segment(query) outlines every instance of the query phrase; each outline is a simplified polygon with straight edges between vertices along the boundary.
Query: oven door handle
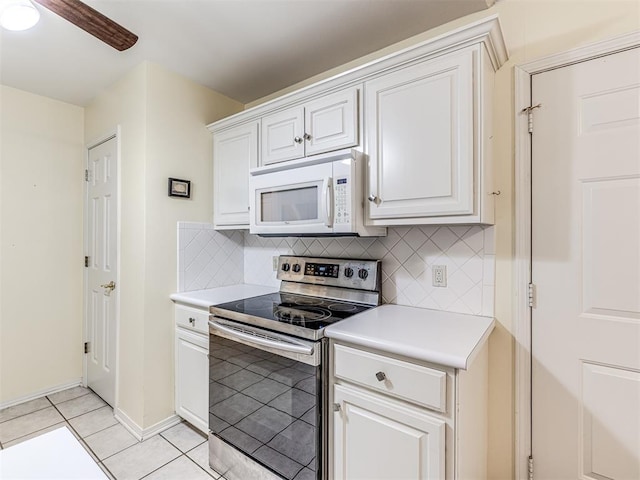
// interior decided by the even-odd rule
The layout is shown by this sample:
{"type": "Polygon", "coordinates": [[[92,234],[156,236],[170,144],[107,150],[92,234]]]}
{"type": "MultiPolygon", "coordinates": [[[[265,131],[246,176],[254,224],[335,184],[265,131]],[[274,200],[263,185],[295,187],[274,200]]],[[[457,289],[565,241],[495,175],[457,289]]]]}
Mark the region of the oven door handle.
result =
{"type": "Polygon", "coordinates": [[[252,333],[248,330],[245,331],[240,328],[236,327],[231,328],[211,320],[208,322],[210,327],[225,333],[228,335],[238,338],[260,345],[283,351],[307,355],[312,355],[314,351],[314,347],[302,343],[298,343],[293,339],[288,338],[286,342],[277,340],[276,337],[267,338],[266,336],[259,336],[252,333]]]}

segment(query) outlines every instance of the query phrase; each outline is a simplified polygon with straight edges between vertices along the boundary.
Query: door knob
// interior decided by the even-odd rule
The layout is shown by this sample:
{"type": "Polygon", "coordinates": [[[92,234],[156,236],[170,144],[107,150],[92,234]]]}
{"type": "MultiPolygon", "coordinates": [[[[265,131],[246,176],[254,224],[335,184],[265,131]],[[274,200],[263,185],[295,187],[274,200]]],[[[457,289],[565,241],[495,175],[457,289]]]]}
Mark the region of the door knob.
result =
{"type": "Polygon", "coordinates": [[[104,284],[100,285],[101,287],[109,290],[110,292],[114,290],[116,286],[115,282],[114,281],[110,281],[108,284],[104,284]]]}
{"type": "Polygon", "coordinates": [[[310,141],[312,137],[311,136],[310,134],[306,133],[305,132],[304,136],[303,136],[305,140],[310,141]]]}
{"type": "Polygon", "coordinates": [[[304,141],[303,140],[301,137],[297,136],[295,137],[294,138],[294,142],[300,144],[304,141]]]}

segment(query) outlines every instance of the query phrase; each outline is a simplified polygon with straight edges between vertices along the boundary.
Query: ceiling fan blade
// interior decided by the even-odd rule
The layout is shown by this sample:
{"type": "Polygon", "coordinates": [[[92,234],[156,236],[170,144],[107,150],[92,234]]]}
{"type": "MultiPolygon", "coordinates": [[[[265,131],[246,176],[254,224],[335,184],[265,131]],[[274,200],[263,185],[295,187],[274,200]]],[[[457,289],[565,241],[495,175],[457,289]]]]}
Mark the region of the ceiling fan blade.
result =
{"type": "Polygon", "coordinates": [[[32,0],[48,9],[109,45],[118,50],[123,51],[133,46],[138,41],[138,36],[123,27],[88,5],[79,0],[32,0]]]}

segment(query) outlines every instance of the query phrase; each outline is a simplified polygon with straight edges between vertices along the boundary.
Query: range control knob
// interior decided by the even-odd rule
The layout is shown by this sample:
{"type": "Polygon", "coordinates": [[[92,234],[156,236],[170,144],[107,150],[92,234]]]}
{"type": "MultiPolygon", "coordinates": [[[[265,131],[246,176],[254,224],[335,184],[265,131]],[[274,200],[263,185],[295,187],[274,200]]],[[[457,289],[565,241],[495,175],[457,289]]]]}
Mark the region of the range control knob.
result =
{"type": "Polygon", "coordinates": [[[290,269],[290,264],[288,263],[283,263],[281,268],[284,272],[288,272],[290,269]]]}
{"type": "Polygon", "coordinates": [[[352,268],[348,267],[344,269],[344,276],[348,278],[350,278],[353,276],[354,272],[352,268]]]}
{"type": "Polygon", "coordinates": [[[368,276],[368,271],[364,269],[360,269],[358,273],[358,277],[363,280],[365,280],[368,276]]]}
{"type": "Polygon", "coordinates": [[[297,273],[300,272],[301,268],[299,264],[294,264],[292,268],[293,272],[297,273]]]}

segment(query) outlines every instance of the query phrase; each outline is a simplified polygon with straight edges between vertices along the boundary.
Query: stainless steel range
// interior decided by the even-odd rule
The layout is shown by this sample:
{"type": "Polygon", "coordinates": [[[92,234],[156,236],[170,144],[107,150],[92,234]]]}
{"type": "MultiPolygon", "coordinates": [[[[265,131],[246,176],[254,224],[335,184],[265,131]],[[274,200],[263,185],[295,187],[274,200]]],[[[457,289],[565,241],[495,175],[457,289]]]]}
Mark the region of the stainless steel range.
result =
{"type": "Polygon", "coordinates": [[[244,480],[257,479],[318,480],[326,477],[326,447],[327,421],[323,414],[327,401],[325,366],[328,350],[323,334],[325,326],[378,305],[380,301],[380,262],[375,260],[359,260],[280,256],[277,276],[282,282],[279,292],[210,307],[210,334],[209,445],[211,466],[230,480],[244,480]]]}

